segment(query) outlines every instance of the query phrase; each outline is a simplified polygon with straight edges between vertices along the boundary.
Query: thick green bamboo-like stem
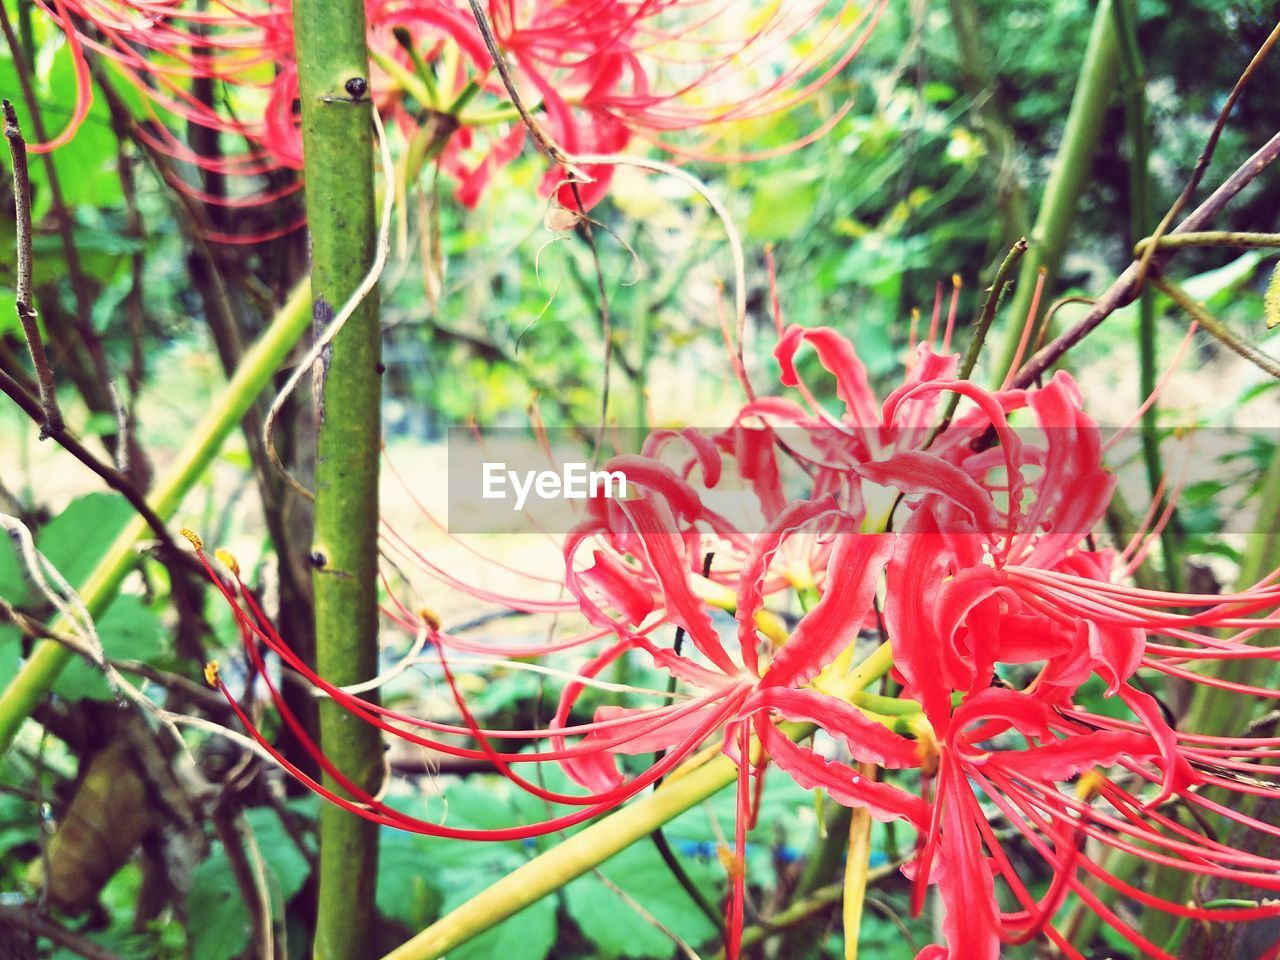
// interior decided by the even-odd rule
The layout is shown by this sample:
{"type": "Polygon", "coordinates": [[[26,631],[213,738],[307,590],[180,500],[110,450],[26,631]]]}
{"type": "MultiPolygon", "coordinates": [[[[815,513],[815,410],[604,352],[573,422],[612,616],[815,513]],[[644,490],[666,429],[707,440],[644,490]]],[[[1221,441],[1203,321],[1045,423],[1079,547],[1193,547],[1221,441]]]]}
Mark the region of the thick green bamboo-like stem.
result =
{"type": "MultiPolygon", "coordinates": [[[[285,359],[309,323],[310,286],[304,281],[283,305],[259,340],[245,355],[239,367],[168,470],[155,484],[149,503],[158,517],[169,519],[285,359]]],[[[53,641],[42,641],[0,696],[0,754],[7,750],[22,723],[27,718],[73,656],[67,648],[53,641]]],[[[133,517],[77,591],[93,618],[102,615],[115,597],[120,585],[138,561],[137,542],[148,535],[149,527],[141,517],[133,517]]],[[[68,631],[68,625],[58,621],[52,626],[55,632],[68,631]]]]}
{"type": "MultiPolygon", "coordinates": [[[[1114,0],[1113,9],[1118,33],[1122,83],[1129,146],[1130,232],[1133,240],[1146,236],[1154,227],[1150,196],[1149,147],[1150,136],[1147,103],[1145,70],[1137,38],[1138,14],[1136,0],[1114,0]]],[[[1145,286],[1139,297],[1138,346],[1139,350],[1139,405],[1154,393],[1157,381],[1157,336],[1154,292],[1145,286]]],[[[1159,404],[1152,402],[1144,412],[1141,422],[1142,452],[1151,496],[1156,499],[1165,474],[1160,452],[1158,426],[1159,404]]],[[[1177,517],[1161,530],[1162,568],[1166,588],[1172,592],[1180,592],[1181,576],[1178,548],[1177,517]]]]}
{"type": "Polygon", "coordinates": [[[1005,315],[1008,319],[1006,339],[998,362],[991,372],[991,382],[1000,384],[1013,361],[1040,269],[1047,269],[1046,290],[1052,290],[1055,275],[1060,264],[1098,142],[1106,107],[1117,86],[1119,43],[1111,0],[1100,0],[1062,138],[1030,238],[1030,251],[1023,261],[1013,298],[1005,315]]]}
{"type": "MultiPolygon", "coordinates": [[[[357,308],[335,339],[318,388],[315,521],[313,545],[317,672],[339,686],[359,682],[377,674],[377,552],[381,341],[376,291],[357,308]]],[[[363,0],[294,0],[293,13],[301,108],[307,215],[311,238],[314,317],[323,326],[358,288],[374,262],[376,241],[376,202],[365,17],[363,0]]],[[[313,955],[324,960],[355,960],[368,954],[374,908],[378,827],[333,805],[323,806],[320,822],[319,902],[313,955]]],[[[327,701],[320,706],[320,746],[329,759],[357,784],[376,792],[384,764],[378,729],[327,701]]]]}

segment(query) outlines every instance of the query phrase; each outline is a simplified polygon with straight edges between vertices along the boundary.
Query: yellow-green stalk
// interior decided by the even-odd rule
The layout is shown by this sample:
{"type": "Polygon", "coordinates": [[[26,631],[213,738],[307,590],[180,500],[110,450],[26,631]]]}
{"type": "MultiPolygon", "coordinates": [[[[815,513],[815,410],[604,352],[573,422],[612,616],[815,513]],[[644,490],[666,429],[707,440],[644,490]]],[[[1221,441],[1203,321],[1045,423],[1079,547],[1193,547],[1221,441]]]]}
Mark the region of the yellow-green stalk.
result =
{"type": "MultiPolygon", "coordinates": [[[[380,330],[376,289],[351,315],[323,359],[316,398],[315,528],[312,548],[317,672],[339,686],[373,677],[377,666],[377,578],[378,472],[380,441],[380,330]]],[[[372,106],[369,97],[369,67],[364,6],[361,0],[294,0],[293,18],[300,93],[307,215],[311,239],[313,317],[323,327],[357,289],[373,264],[376,246],[376,199],[373,179],[372,106]]],[[[357,960],[368,953],[376,881],[377,827],[333,805],[324,805],[320,822],[319,902],[313,955],[324,960],[357,960]]],[[[329,702],[320,705],[320,746],[329,759],[355,783],[375,791],[382,774],[382,747],[378,729],[329,702]]]]}

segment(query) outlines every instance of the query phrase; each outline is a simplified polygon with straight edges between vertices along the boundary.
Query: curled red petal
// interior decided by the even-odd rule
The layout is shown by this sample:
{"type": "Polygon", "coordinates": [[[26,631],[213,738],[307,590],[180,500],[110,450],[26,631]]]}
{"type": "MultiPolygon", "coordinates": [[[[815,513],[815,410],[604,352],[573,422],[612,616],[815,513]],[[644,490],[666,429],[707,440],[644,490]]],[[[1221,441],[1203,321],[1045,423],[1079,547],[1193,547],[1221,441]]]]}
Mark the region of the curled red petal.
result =
{"type": "Polygon", "coordinates": [[[919,751],[917,742],[892,732],[844,701],[812,691],[777,687],[764,687],[752,693],[741,707],[741,716],[770,709],[789,721],[814,723],[832,736],[845,742],[854,760],[897,769],[913,768],[919,765],[919,751]]]}
{"type": "Polygon", "coordinates": [[[659,580],[669,619],[686,630],[691,641],[717,668],[732,676],[739,671],[725,651],[708,612],[689,584],[689,562],[683,538],[676,529],[671,511],[664,500],[645,497],[640,499],[619,501],[619,506],[631,521],[638,536],[639,548],[643,553],[650,569],[659,580]]]}
{"type": "Polygon", "coordinates": [[[609,603],[622,613],[628,624],[639,625],[654,608],[652,592],[638,582],[642,575],[640,571],[627,565],[608,551],[594,550],[593,555],[593,564],[577,576],[597,589],[607,599],[609,603]]]}
{"type": "Polygon", "coordinates": [[[827,569],[827,577],[821,599],[801,620],[766,671],[762,683],[773,686],[799,686],[811,680],[843,650],[856,640],[858,632],[871,610],[879,577],[893,552],[893,539],[887,534],[860,534],[843,532],[835,535],[835,544],[827,569]]]}
{"type": "Polygon", "coordinates": [[[1100,731],[1072,735],[1056,742],[1016,751],[1001,751],[992,755],[991,761],[1007,772],[1024,779],[1047,783],[1063,781],[1095,766],[1111,766],[1124,756],[1140,761],[1148,760],[1158,754],[1158,748],[1150,737],[1131,732],[1100,731]]]}
{"type": "Polygon", "coordinates": [[[813,347],[822,365],[835,377],[838,397],[845,403],[847,420],[866,430],[879,427],[880,419],[875,396],[871,389],[868,374],[850,341],[830,327],[808,327],[792,324],[783,334],[773,352],[781,367],[781,382],[788,387],[797,387],[800,383],[794,358],[801,344],[807,342],[813,347]]]}
{"type": "Polygon", "coordinates": [[[755,616],[764,606],[764,586],[771,561],[786,539],[799,530],[824,519],[845,517],[831,494],[818,499],[794,501],[787,505],[752,543],[751,549],[740,569],[736,608],[739,642],[745,663],[753,670],[756,665],[756,631],[755,616]]]}
{"type": "Polygon", "coordinates": [[[812,750],[795,744],[767,720],[757,720],[756,727],[763,744],[775,764],[790,775],[799,785],[807,789],[821,788],[836,801],[846,806],[865,809],[874,818],[882,822],[905,819],[919,829],[926,829],[929,822],[930,808],[921,799],[898,788],[861,775],[846,765],[827,761],[812,750]]]}
{"type": "Polygon", "coordinates": [[[935,494],[956,504],[970,516],[978,529],[992,536],[997,534],[1001,525],[1001,518],[989,493],[969,473],[933,454],[914,450],[899,450],[883,460],[854,465],[855,472],[877,484],[894,487],[907,494],[935,494]]]}

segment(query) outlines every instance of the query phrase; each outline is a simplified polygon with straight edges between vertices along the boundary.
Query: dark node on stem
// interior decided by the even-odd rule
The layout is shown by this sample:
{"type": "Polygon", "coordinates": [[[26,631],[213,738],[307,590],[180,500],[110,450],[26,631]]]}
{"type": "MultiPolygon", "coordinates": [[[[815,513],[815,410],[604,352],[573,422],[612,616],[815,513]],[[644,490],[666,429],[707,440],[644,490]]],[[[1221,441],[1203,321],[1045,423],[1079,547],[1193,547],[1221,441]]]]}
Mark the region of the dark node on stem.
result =
{"type": "Polygon", "coordinates": [[[379,375],[383,375],[386,371],[386,367],[383,362],[379,361],[376,365],[376,370],[379,375]]]}
{"type": "Polygon", "coordinates": [[[327,558],[323,552],[317,550],[310,553],[308,559],[311,566],[317,569],[323,569],[327,564],[327,558]]]}
{"type": "Polygon", "coordinates": [[[368,85],[367,81],[364,77],[356,76],[347,80],[345,84],[345,89],[353,101],[361,101],[368,91],[368,85]]]}

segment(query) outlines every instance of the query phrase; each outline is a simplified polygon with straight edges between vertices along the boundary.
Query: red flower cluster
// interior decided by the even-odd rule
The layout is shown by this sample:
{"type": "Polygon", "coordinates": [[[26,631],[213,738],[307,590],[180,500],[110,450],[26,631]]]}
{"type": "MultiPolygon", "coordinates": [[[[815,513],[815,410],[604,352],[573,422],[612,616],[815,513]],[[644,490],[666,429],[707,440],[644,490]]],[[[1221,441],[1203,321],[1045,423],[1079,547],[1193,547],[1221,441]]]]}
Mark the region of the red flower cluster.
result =
{"type": "MultiPolygon", "coordinates": [[[[1069,895],[1077,896],[1148,956],[1168,957],[1094,892],[1099,882],[1135,904],[1199,920],[1238,920],[1280,915],[1280,902],[1218,908],[1165,901],[1111,873],[1084,844],[1102,845],[1188,872],[1270,890],[1280,889],[1280,861],[1231,847],[1207,828],[1188,826],[1169,809],[1174,804],[1274,835],[1278,830],[1222,796],[1272,797],[1280,738],[1212,737],[1173,728],[1139,670],[1269,698],[1274,691],[1216,680],[1198,668],[1208,660],[1275,660],[1280,653],[1248,642],[1262,629],[1280,626],[1280,587],[1267,580],[1235,594],[1206,596],[1148,591],[1124,583],[1119,555],[1092,543],[1116,482],[1102,466],[1100,434],[1067,373],[1036,389],[988,391],[955,377],[957,357],[920,344],[905,383],[880,404],[850,342],[832,329],[782,329],[776,351],[784,384],[797,389],[805,404],[774,396],[749,402],[731,428],[711,437],[692,431],[654,433],[642,456],[617,456],[607,468],[627,474],[631,494],[626,500],[597,499],[563,545],[569,601],[504,600],[519,610],[580,613],[593,629],[555,644],[500,648],[508,657],[592,649],[546,729],[485,731],[474,721],[450,671],[446,653],[493,653],[494,647],[451,635],[400,606],[388,614],[408,628],[428,630],[464,721],[456,726],[405,716],[332,686],[312,672],[273,631],[248,593],[223,589],[241,621],[255,663],[262,644],[356,715],[409,742],[491,762],[500,773],[541,798],[575,809],[545,822],[496,831],[458,830],[409,818],[349,784],[310,744],[316,760],[352,794],[341,798],[291,767],[308,785],[363,817],[445,837],[524,837],[584,821],[643,791],[709,740],[718,740],[739,766],[738,864],[767,764],[880,820],[906,820],[919,834],[917,854],[908,866],[919,908],[930,884],[941,892],[947,947],[927,947],[921,957],[995,958],[1002,945],[1045,935],[1069,957],[1082,956],[1052,925],[1069,895]],[[674,694],[649,708],[602,707],[590,723],[571,719],[585,686],[622,657],[643,657],[675,679],[674,694]],[[705,504],[733,475],[753,493],[763,521],[757,534],[738,527],[705,504]],[[795,355],[806,344],[833,377],[843,413],[824,411],[799,375],[795,355]],[[1010,831],[1049,868],[1054,880],[1038,897],[1005,848],[1010,831]],[[516,772],[521,763],[559,761],[583,794],[554,793],[516,772]],[[1102,716],[1081,705],[1085,684],[1101,685],[1119,707],[1102,716]],[[824,735],[810,747],[794,742],[776,726],[779,719],[809,725],[824,735]],[[952,393],[965,400],[958,416],[935,436],[939,401],[952,393]],[[777,604],[797,594],[807,609],[788,631],[777,604]],[[897,699],[868,694],[865,687],[888,673],[902,688],[897,699]],[[789,496],[782,479],[789,466],[804,476],[805,495],[789,496]],[[621,755],[660,757],[630,776],[618,764],[621,755]],[[495,742],[551,742],[536,753],[498,750],[495,742]],[[689,450],[677,470],[663,462],[678,443],[689,450]],[[666,624],[678,627],[675,646],[657,639],[666,624]]],[[[742,927],[743,870],[734,870],[727,915],[731,955],[742,927]]],[[[288,724],[309,744],[279,696],[275,698],[288,724]]]]}
{"type": "MultiPolygon", "coordinates": [[[[488,18],[500,51],[511,61],[525,100],[553,141],[570,156],[619,153],[637,136],[680,154],[707,156],[727,124],[789,110],[830,80],[855,56],[888,3],[849,4],[829,15],[825,1],[778,5],[745,25],[727,0],[488,0],[488,18]],[[699,131],[693,143],[669,139],[680,131],[699,131]]],[[[67,35],[77,69],[79,103],[66,130],[41,150],[66,142],[87,114],[92,93],[85,49],[104,57],[139,91],[154,116],[140,133],[155,148],[185,163],[234,176],[259,175],[278,168],[302,169],[297,77],[289,0],[215,0],[206,6],[187,0],[36,0],[67,35]],[[241,153],[208,158],[191,150],[169,127],[175,121],[236,134],[249,144],[241,153]],[[221,85],[216,105],[203,101],[191,91],[194,78],[211,78],[221,85]]],[[[457,124],[440,154],[443,167],[456,178],[458,199],[469,207],[477,202],[494,173],[521,153],[528,132],[510,105],[469,5],[459,0],[366,0],[368,36],[374,63],[371,85],[374,102],[410,136],[444,114],[457,124]]],[[[593,179],[579,186],[582,203],[589,208],[606,192],[612,168],[588,164],[582,171],[593,179]]],[[[297,184],[258,193],[200,199],[235,206],[265,202],[297,189],[297,184]]],[[[546,193],[565,181],[567,173],[553,169],[542,184],[546,193]]],[[[578,202],[566,191],[561,200],[574,209],[578,202]]]]}

